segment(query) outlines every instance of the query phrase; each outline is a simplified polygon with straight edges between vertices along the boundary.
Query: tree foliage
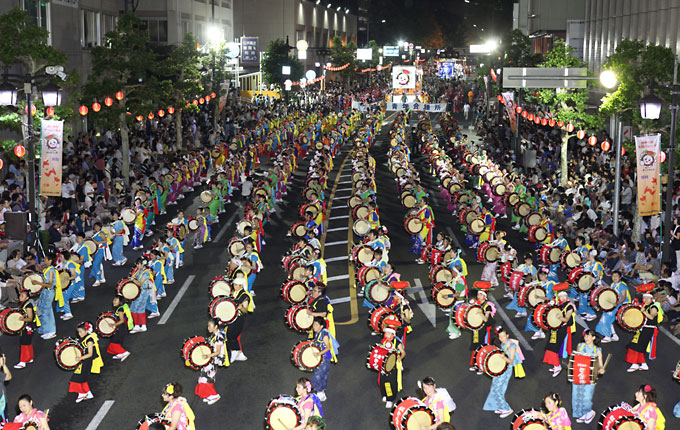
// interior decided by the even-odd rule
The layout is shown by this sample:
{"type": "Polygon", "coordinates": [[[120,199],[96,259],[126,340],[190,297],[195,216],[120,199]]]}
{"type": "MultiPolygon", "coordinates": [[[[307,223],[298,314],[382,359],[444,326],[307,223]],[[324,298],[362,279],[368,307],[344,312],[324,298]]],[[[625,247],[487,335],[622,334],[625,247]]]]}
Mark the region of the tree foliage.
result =
{"type": "Polygon", "coordinates": [[[534,67],[542,61],[542,54],[532,54],[532,43],[530,38],[522,33],[520,29],[514,29],[505,35],[501,48],[504,53],[503,64],[504,67],[534,67]]]}
{"type": "Polygon", "coordinates": [[[279,38],[269,42],[268,46],[262,61],[262,70],[264,82],[269,85],[274,85],[279,88],[283,88],[283,82],[288,79],[294,82],[300,80],[304,74],[304,68],[301,62],[289,54],[288,47],[284,40],[279,38]],[[282,68],[285,64],[291,67],[291,73],[289,77],[282,74],[282,68]]]}
{"type": "Polygon", "coordinates": [[[351,40],[344,44],[340,36],[335,35],[332,40],[332,45],[330,49],[331,53],[330,57],[334,67],[341,67],[348,63],[349,66],[338,72],[344,79],[349,79],[356,75],[355,67],[357,67],[356,52],[357,47],[353,41],[351,40]]]}

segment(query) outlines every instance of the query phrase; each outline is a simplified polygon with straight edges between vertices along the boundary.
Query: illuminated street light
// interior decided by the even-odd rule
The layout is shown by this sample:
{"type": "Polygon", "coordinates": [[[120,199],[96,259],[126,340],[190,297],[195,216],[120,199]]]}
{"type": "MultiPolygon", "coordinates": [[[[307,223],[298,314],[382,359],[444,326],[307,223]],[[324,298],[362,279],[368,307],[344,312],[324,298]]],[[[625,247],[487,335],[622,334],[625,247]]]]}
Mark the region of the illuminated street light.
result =
{"type": "Polygon", "coordinates": [[[613,88],[617,85],[618,81],[616,76],[614,72],[608,70],[604,70],[600,75],[600,82],[602,86],[608,89],[612,89],[613,88]]]}

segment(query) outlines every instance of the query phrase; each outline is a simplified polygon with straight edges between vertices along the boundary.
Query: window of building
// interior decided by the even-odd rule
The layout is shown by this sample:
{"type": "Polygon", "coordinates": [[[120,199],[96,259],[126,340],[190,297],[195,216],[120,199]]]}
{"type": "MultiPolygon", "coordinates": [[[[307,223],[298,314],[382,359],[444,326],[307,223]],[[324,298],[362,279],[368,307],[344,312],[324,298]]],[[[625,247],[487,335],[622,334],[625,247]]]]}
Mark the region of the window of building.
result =
{"type": "Polygon", "coordinates": [[[113,15],[106,14],[102,14],[101,20],[102,24],[102,37],[106,35],[108,33],[116,29],[117,21],[117,17],[113,15]]]}
{"type": "Polygon", "coordinates": [[[100,13],[87,10],[81,10],[81,20],[82,34],[81,43],[83,47],[90,47],[99,46],[101,41],[100,13]]]}
{"type": "Polygon", "coordinates": [[[196,30],[194,34],[195,37],[200,44],[202,44],[204,39],[203,26],[201,22],[196,22],[196,30]]]}
{"type": "Polygon", "coordinates": [[[191,33],[191,22],[187,20],[182,20],[181,23],[182,35],[183,39],[187,34],[191,33]]]}
{"type": "Polygon", "coordinates": [[[301,41],[299,40],[304,40],[304,31],[300,30],[297,30],[296,33],[296,42],[301,41]]]}
{"type": "MultiPolygon", "coordinates": [[[[38,26],[45,28],[49,33],[50,29],[50,4],[47,2],[39,0],[22,0],[22,7],[26,12],[30,20],[38,26]]],[[[48,44],[51,44],[51,36],[48,36],[48,44]]]]}
{"type": "Polygon", "coordinates": [[[149,32],[150,40],[156,43],[167,43],[168,39],[168,25],[167,20],[146,20],[147,28],[149,32]]]}

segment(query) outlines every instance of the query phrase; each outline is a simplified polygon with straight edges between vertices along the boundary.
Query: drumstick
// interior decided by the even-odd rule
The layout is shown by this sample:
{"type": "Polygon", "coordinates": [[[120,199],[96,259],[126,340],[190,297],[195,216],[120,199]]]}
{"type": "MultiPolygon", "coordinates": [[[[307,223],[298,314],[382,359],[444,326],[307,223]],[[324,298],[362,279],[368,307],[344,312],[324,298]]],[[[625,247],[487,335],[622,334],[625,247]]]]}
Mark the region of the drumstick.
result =
{"type": "Polygon", "coordinates": [[[612,356],[612,354],[610,353],[608,354],[603,366],[603,371],[605,370],[608,364],[609,363],[612,356]]]}
{"type": "Polygon", "coordinates": [[[277,418],[277,421],[282,425],[284,429],[288,429],[288,428],[283,422],[280,418],[277,418]]]}

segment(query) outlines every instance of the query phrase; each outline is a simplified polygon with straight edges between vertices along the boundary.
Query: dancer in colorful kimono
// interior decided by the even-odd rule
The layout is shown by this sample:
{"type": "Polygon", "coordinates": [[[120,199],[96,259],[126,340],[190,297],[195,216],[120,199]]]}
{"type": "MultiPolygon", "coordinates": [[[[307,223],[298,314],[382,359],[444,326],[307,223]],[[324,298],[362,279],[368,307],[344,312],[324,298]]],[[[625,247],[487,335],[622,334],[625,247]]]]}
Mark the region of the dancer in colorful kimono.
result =
{"type": "MultiPolygon", "coordinates": [[[[481,307],[483,312],[482,317],[484,323],[476,330],[472,330],[471,343],[469,349],[471,351],[470,366],[469,370],[477,373],[481,375],[483,370],[477,368],[475,360],[476,351],[480,346],[492,344],[494,341],[495,330],[494,332],[494,316],[496,312],[495,306],[487,300],[488,294],[484,289],[478,289],[476,295],[476,299],[475,303],[481,307]]],[[[477,284],[488,288],[491,286],[488,284],[477,284]]]]}
{"type": "Polygon", "coordinates": [[[161,394],[161,398],[166,404],[161,413],[166,420],[170,422],[169,430],[195,430],[195,415],[186,398],[182,397],[183,387],[179,382],[172,382],[165,386],[161,394]]]}
{"type": "Polygon", "coordinates": [[[619,340],[614,327],[614,322],[616,319],[616,313],[622,304],[631,302],[631,297],[626,283],[622,281],[621,272],[617,270],[612,272],[611,276],[612,282],[609,286],[617,293],[617,299],[614,308],[609,311],[603,312],[601,317],[595,329],[597,333],[603,336],[601,342],[606,343],[619,340]]]}
{"type": "Polygon", "coordinates": [[[380,371],[378,374],[378,383],[382,396],[382,401],[385,402],[385,407],[390,410],[393,406],[393,403],[397,395],[402,390],[402,364],[406,354],[402,339],[399,339],[396,335],[396,331],[401,325],[400,321],[393,317],[387,317],[384,321],[384,336],[380,344],[390,351],[396,351],[398,355],[396,362],[395,369],[387,375],[383,375],[380,371]]]}
{"type": "Polygon", "coordinates": [[[653,430],[664,430],[666,422],[665,418],[657,404],[657,392],[650,384],[644,384],[639,387],[635,394],[636,403],[633,409],[634,414],[643,420],[646,429],[653,430]]]}
{"type": "Polygon", "coordinates": [[[561,359],[569,356],[572,351],[572,335],[575,330],[575,320],[576,310],[574,305],[570,302],[566,291],[568,284],[556,284],[553,289],[557,292],[557,305],[560,306],[562,313],[559,317],[563,324],[557,329],[550,330],[548,341],[545,347],[543,362],[552,365],[551,371],[554,378],[562,372],[562,364],[561,359]]]}
{"type": "Polygon", "coordinates": [[[134,223],[134,229],[133,238],[131,244],[134,250],[139,250],[143,248],[143,245],[142,241],[144,237],[146,225],[146,211],[141,203],[141,199],[135,199],[136,213],[136,217],[134,223]]]}
{"type": "MultiPolygon", "coordinates": [[[[158,300],[167,296],[164,288],[164,284],[166,280],[165,271],[164,269],[165,263],[161,256],[162,255],[160,249],[155,249],[150,252],[149,258],[150,258],[149,266],[153,272],[155,289],[158,300]]],[[[151,315],[150,318],[152,318],[160,315],[151,315]]]]}
{"type": "Polygon", "coordinates": [[[208,221],[203,212],[203,208],[197,208],[195,220],[198,222],[198,228],[195,233],[194,238],[194,248],[199,249],[203,247],[204,243],[209,240],[208,221]]]}
{"type": "Polygon", "coordinates": [[[110,342],[107,349],[107,353],[112,354],[114,359],[117,359],[123,361],[129,357],[131,353],[125,349],[123,345],[126,335],[134,328],[134,324],[129,306],[121,295],[115,295],[112,301],[112,305],[114,310],[115,321],[113,324],[115,331],[110,338],[110,342]]]}
{"type": "Polygon", "coordinates": [[[95,283],[91,286],[96,287],[106,282],[104,271],[103,262],[105,258],[106,249],[110,242],[107,234],[102,231],[102,224],[99,222],[95,222],[94,227],[94,233],[91,239],[97,244],[97,249],[93,257],[92,268],[90,272],[89,278],[95,278],[95,283]]]}
{"type": "Polygon", "coordinates": [[[247,277],[247,281],[248,283],[247,288],[249,293],[254,296],[255,294],[254,289],[254,285],[256,278],[257,274],[263,269],[263,265],[258,253],[255,249],[252,239],[245,242],[245,253],[244,258],[250,261],[251,265],[251,270],[247,277]]]}
{"type": "MultiPolygon", "coordinates": [[[[583,266],[584,272],[591,273],[594,279],[594,286],[597,286],[600,282],[604,273],[604,267],[600,262],[595,260],[597,254],[597,250],[591,250],[588,254],[588,259],[583,266]]],[[[593,321],[597,316],[595,311],[590,304],[590,296],[589,292],[579,292],[578,297],[579,297],[578,306],[578,313],[587,321],[593,321]]]]}
{"type": "Polygon", "coordinates": [[[297,405],[302,415],[301,424],[290,430],[305,430],[308,428],[307,424],[311,417],[323,417],[324,415],[320,397],[319,394],[315,393],[312,382],[308,379],[303,377],[298,379],[296,385],[297,405]]]}
{"type": "Polygon", "coordinates": [[[64,306],[63,295],[60,276],[56,268],[53,264],[56,258],[55,253],[49,252],[45,254],[43,262],[45,267],[42,274],[43,278],[43,282],[38,282],[42,287],[37,305],[37,310],[41,324],[37,330],[45,340],[56,337],[56,328],[53,303],[56,300],[59,306],[64,306]]]}
{"type": "Polygon", "coordinates": [[[508,331],[504,328],[500,326],[496,328],[496,332],[500,346],[504,353],[503,359],[507,362],[508,366],[502,374],[494,377],[493,378],[489,393],[483,406],[483,410],[490,411],[500,415],[500,418],[505,418],[513,413],[513,408],[506,402],[505,395],[510,380],[514,373],[519,377],[523,377],[522,363],[524,359],[521,349],[517,340],[510,338],[508,331]]]}
{"type": "MultiPolygon", "coordinates": [[[[596,384],[589,381],[577,381],[576,374],[572,383],[572,412],[574,417],[578,417],[576,422],[589,424],[597,414],[593,409],[592,401],[596,384]]],[[[587,328],[583,333],[583,342],[579,343],[574,353],[576,355],[592,357],[597,361],[598,374],[603,375],[605,370],[602,353],[602,349],[596,344],[597,336],[595,332],[587,328]]]]}
{"type": "Polygon", "coordinates": [[[214,386],[217,368],[230,364],[226,360],[226,349],[225,344],[226,336],[223,330],[221,329],[217,320],[212,319],[208,321],[207,329],[209,334],[208,342],[211,348],[210,354],[204,354],[204,359],[210,359],[209,363],[200,369],[200,375],[195,390],[195,394],[205,402],[211,405],[217,402],[221,397],[217,392],[214,386]]]}
{"type": "Polygon", "coordinates": [[[321,350],[314,354],[322,358],[321,363],[314,371],[311,382],[314,390],[321,401],[326,401],[326,396],[325,391],[327,387],[328,380],[331,362],[337,362],[337,357],[339,344],[334,337],[326,327],[326,322],[322,316],[315,316],[312,327],[314,344],[321,350]]]}
{"type": "MultiPolygon", "coordinates": [[[[548,279],[549,271],[548,267],[541,267],[538,271],[538,284],[545,290],[546,298],[549,300],[554,297],[554,293],[553,288],[556,283],[548,279]]],[[[528,315],[526,325],[524,331],[530,332],[534,332],[531,338],[533,340],[541,339],[545,338],[545,334],[536,324],[533,319],[532,315],[528,315]]]]}
{"type": "Polygon", "coordinates": [[[637,287],[637,291],[642,293],[642,312],[646,319],[644,325],[638,329],[630,343],[627,346],[625,361],[631,365],[626,371],[633,372],[640,370],[644,371],[649,370],[644,354],[649,354],[649,359],[652,360],[656,358],[656,346],[658,335],[658,326],[663,320],[664,313],[659,303],[654,301],[651,291],[654,287],[654,284],[644,284],[637,287]]]}
{"type": "Polygon", "coordinates": [[[16,369],[22,369],[28,364],[33,363],[34,359],[34,350],[32,342],[33,332],[41,325],[35,308],[30,299],[30,290],[22,289],[19,293],[19,308],[22,312],[21,317],[25,324],[21,331],[19,339],[20,349],[20,361],[13,367],[16,369]]]}
{"type": "Polygon", "coordinates": [[[419,256],[424,246],[432,244],[432,232],[435,227],[434,220],[434,214],[431,208],[428,204],[426,197],[422,197],[419,202],[419,206],[414,215],[419,219],[423,227],[420,232],[412,237],[413,245],[410,251],[419,256]]]}
{"type": "Polygon", "coordinates": [[[144,257],[140,257],[135,262],[135,268],[131,276],[131,280],[140,287],[140,294],[130,305],[130,311],[134,324],[133,329],[129,331],[132,334],[140,332],[145,332],[147,329],[146,324],[147,320],[146,311],[147,303],[154,288],[154,284],[153,275],[147,261],[144,257]]]}
{"type": "Polygon", "coordinates": [[[85,237],[84,233],[76,233],[76,243],[72,249],[80,257],[81,271],[81,286],[74,291],[72,297],[73,302],[83,301],[85,298],[85,286],[83,269],[93,266],[89,248],[84,244],[85,237]]]}
{"type": "Polygon", "coordinates": [[[549,430],[571,430],[571,421],[565,408],[561,407],[562,401],[558,393],[552,392],[545,395],[543,399],[542,412],[537,412],[533,415],[543,418],[549,425],[549,430]]]}
{"type": "Polygon", "coordinates": [[[63,265],[64,270],[68,272],[68,285],[65,291],[63,291],[64,302],[64,306],[57,306],[57,312],[64,314],[59,317],[63,320],[68,320],[73,318],[70,306],[71,302],[81,301],[79,300],[73,299],[75,292],[84,288],[84,282],[82,278],[80,264],[76,261],[80,258],[76,254],[72,254],[68,251],[62,251],[61,256],[66,260],[63,265]]]}
{"type": "MultiPolygon", "coordinates": [[[[181,265],[181,259],[182,261],[184,251],[182,243],[175,235],[174,237],[174,231],[171,229],[166,229],[166,241],[173,255],[174,268],[179,268],[181,265]]],[[[174,280],[174,274],[173,277],[174,280]]]]}
{"type": "MultiPolygon", "coordinates": [[[[536,281],[538,271],[533,265],[533,258],[531,254],[527,253],[524,257],[524,263],[518,266],[515,270],[517,271],[521,271],[527,276],[531,278],[531,281],[536,281]]],[[[519,292],[518,288],[513,294],[513,298],[511,302],[507,307],[507,309],[514,310],[517,312],[515,318],[523,317],[527,317],[527,312],[526,307],[520,307],[517,300],[517,296],[519,292]]]]}
{"type": "Polygon", "coordinates": [[[119,219],[119,214],[114,211],[113,215],[112,231],[113,229],[113,242],[111,251],[113,260],[113,266],[122,266],[126,264],[127,258],[124,257],[123,252],[124,245],[126,232],[126,227],[122,220],[119,219]]]}

